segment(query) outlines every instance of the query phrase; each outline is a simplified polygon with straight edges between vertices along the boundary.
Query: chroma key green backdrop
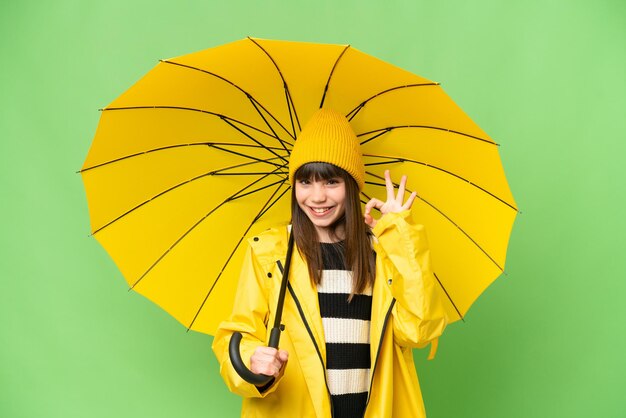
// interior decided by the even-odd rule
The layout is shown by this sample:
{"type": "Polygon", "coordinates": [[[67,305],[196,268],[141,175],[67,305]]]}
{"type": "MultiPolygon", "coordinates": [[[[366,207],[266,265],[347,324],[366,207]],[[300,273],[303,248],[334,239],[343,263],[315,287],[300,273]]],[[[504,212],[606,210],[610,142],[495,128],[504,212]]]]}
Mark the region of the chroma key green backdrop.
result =
{"type": "Polygon", "coordinates": [[[0,417],[235,417],[240,413],[240,400],[226,390],[210,347],[213,338],[189,331],[144,297],[130,291],[110,257],[89,234],[89,219],[83,187],[78,173],[96,129],[101,109],[161,60],[247,37],[347,44],[442,84],[449,95],[498,143],[511,188],[522,211],[513,229],[505,275],[496,281],[471,309],[465,321],[448,328],[435,361],[426,361],[426,351],[414,352],[429,418],[551,418],[626,417],[626,331],[625,193],[626,121],[626,4],[623,0],[431,1],[277,1],[49,0],[19,0],[0,3],[0,215],[0,417]]]}

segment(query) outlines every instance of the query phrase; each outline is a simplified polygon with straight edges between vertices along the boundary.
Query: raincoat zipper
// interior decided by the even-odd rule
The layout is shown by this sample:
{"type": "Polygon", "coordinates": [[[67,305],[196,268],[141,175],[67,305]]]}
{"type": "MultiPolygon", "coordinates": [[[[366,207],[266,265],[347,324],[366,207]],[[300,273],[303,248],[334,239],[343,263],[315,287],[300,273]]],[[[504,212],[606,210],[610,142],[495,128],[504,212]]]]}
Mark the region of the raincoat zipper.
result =
{"type": "Polygon", "coordinates": [[[376,355],[376,359],[371,374],[371,380],[369,389],[368,396],[363,414],[364,418],[369,404],[374,379],[375,372],[378,362],[379,362],[380,352],[382,344],[389,318],[396,301],[394,297],[388,309],[384,320],[380,338],[376,355]]]}
{"type": "MultiPolygon", "coordinates": [[[[331,418],[334,416],[334,410],[331,396],[326,374],[326,368],[325,368],[321,353],[310,328],[303,311],[300,303],[290,283],[288,281],[287,286],[288,290],[295,302],[300,315],[302,319],[306,329],[313,343],[319,358],[321,365],[322,365],[325,385],[329,396],[331,412],[331,418]]],[[[282,263],[277,259],[277,264],[280,271],[284,274],[282,263]]]]}

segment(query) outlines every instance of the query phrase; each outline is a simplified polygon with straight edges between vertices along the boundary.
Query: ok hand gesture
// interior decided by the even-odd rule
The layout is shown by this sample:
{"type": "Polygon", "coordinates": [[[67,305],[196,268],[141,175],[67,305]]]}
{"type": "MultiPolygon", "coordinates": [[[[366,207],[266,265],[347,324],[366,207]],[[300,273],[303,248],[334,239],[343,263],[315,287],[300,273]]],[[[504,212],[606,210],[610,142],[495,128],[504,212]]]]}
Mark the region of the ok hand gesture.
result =
{"type": "Polygon", "coordinates": [[[389,169],[384,172],[385,178],[387,194],[387,201],[383,203],[380,199],[373,198],[366,204],[364,214],[365,222],[370,228],[374,228],[377,222],[370,214],[373,207],[379,209],[382,215],[389,213],[398,213],[410,209],[416,196],[416,192],[412,192],[405,204],[404,202],[405,186],[406,186],[407,176],[403,174],[398,189],[397,194],[394,193],[394,187],[391,179],[389,169]]]}

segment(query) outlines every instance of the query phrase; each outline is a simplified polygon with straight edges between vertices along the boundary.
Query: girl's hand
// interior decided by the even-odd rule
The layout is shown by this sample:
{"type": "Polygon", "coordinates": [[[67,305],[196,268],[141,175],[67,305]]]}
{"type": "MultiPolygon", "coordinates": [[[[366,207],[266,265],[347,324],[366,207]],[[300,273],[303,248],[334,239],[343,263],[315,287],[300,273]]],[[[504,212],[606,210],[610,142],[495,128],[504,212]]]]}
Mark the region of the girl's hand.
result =
{"type": "Polygon", "coordinates": [[[406,186],[407,176],[403,175],[400,182],[397,194],[394,195],[394,187],[391,179],[389,170],[385,170],[385,178],[387,194],[387,201],[385,202],[375,198],[371,199],[366,205],[364,214],[365,222],[370,228],[374,228],[377,222],[370,214],[373,207],[379,209],[382,215],[389,213],[398,213],[410,209],[416,196],[416,192],[412,192],[405,204],[404,202],[405,186],[406,186]]]}
{"type": "Polygon", "coordinates": [[[281,370],[285,365],[288,359],[288,352],[284,350],[278,350],[272,347],[258,346],[250,358],[250,370],[254,373],[277,377],[279,376],[281,370]]]}

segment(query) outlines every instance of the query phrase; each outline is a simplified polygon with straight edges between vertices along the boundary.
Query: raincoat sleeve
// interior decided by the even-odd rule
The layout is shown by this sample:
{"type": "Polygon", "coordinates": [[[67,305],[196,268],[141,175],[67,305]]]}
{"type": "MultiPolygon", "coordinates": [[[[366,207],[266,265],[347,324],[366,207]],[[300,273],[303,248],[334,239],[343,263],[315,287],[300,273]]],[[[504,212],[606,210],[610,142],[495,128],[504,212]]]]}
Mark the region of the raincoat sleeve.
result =
{"type": "Polygon", "coordinates": [[[392,267],[391,277],[385,279],[396,302],[392,311],[393,332],[396,343],[402,346],[421,348],[432,342],[431,358],[434,354],[437,339],[442,333],[447,323],[446,314],[443,305],[443,293],[431,270],[429,250],[424,226],[414,223],[410,210],[399,213],[385,214],[378,222],[373,231],[386,256],[390,259],[392,267]]]}
{"type": "Polygon", "coordinates": [[[235,298],[233,310],[229,319],[221,323],[216,333],[213,343],[212,348],[218,360],[221,375],[230,391],[243,397],[263,398],[274,391],[282,377],[287,364],[285,364],[279,376],[267,386],[260,389],[242,379],[233,368],[229,354],[229,343],[233,332],[238,331],[242,333],[240,349],[241,356],[249,369],[250,365],[250,357],[258,346],[267,346],[267,326],[269,315],[269,289],[264,285],[267,281],[263,281],[264,275],[262,268],[254,254],[253,248],[249,246],[245,256],[235,298]]]}

